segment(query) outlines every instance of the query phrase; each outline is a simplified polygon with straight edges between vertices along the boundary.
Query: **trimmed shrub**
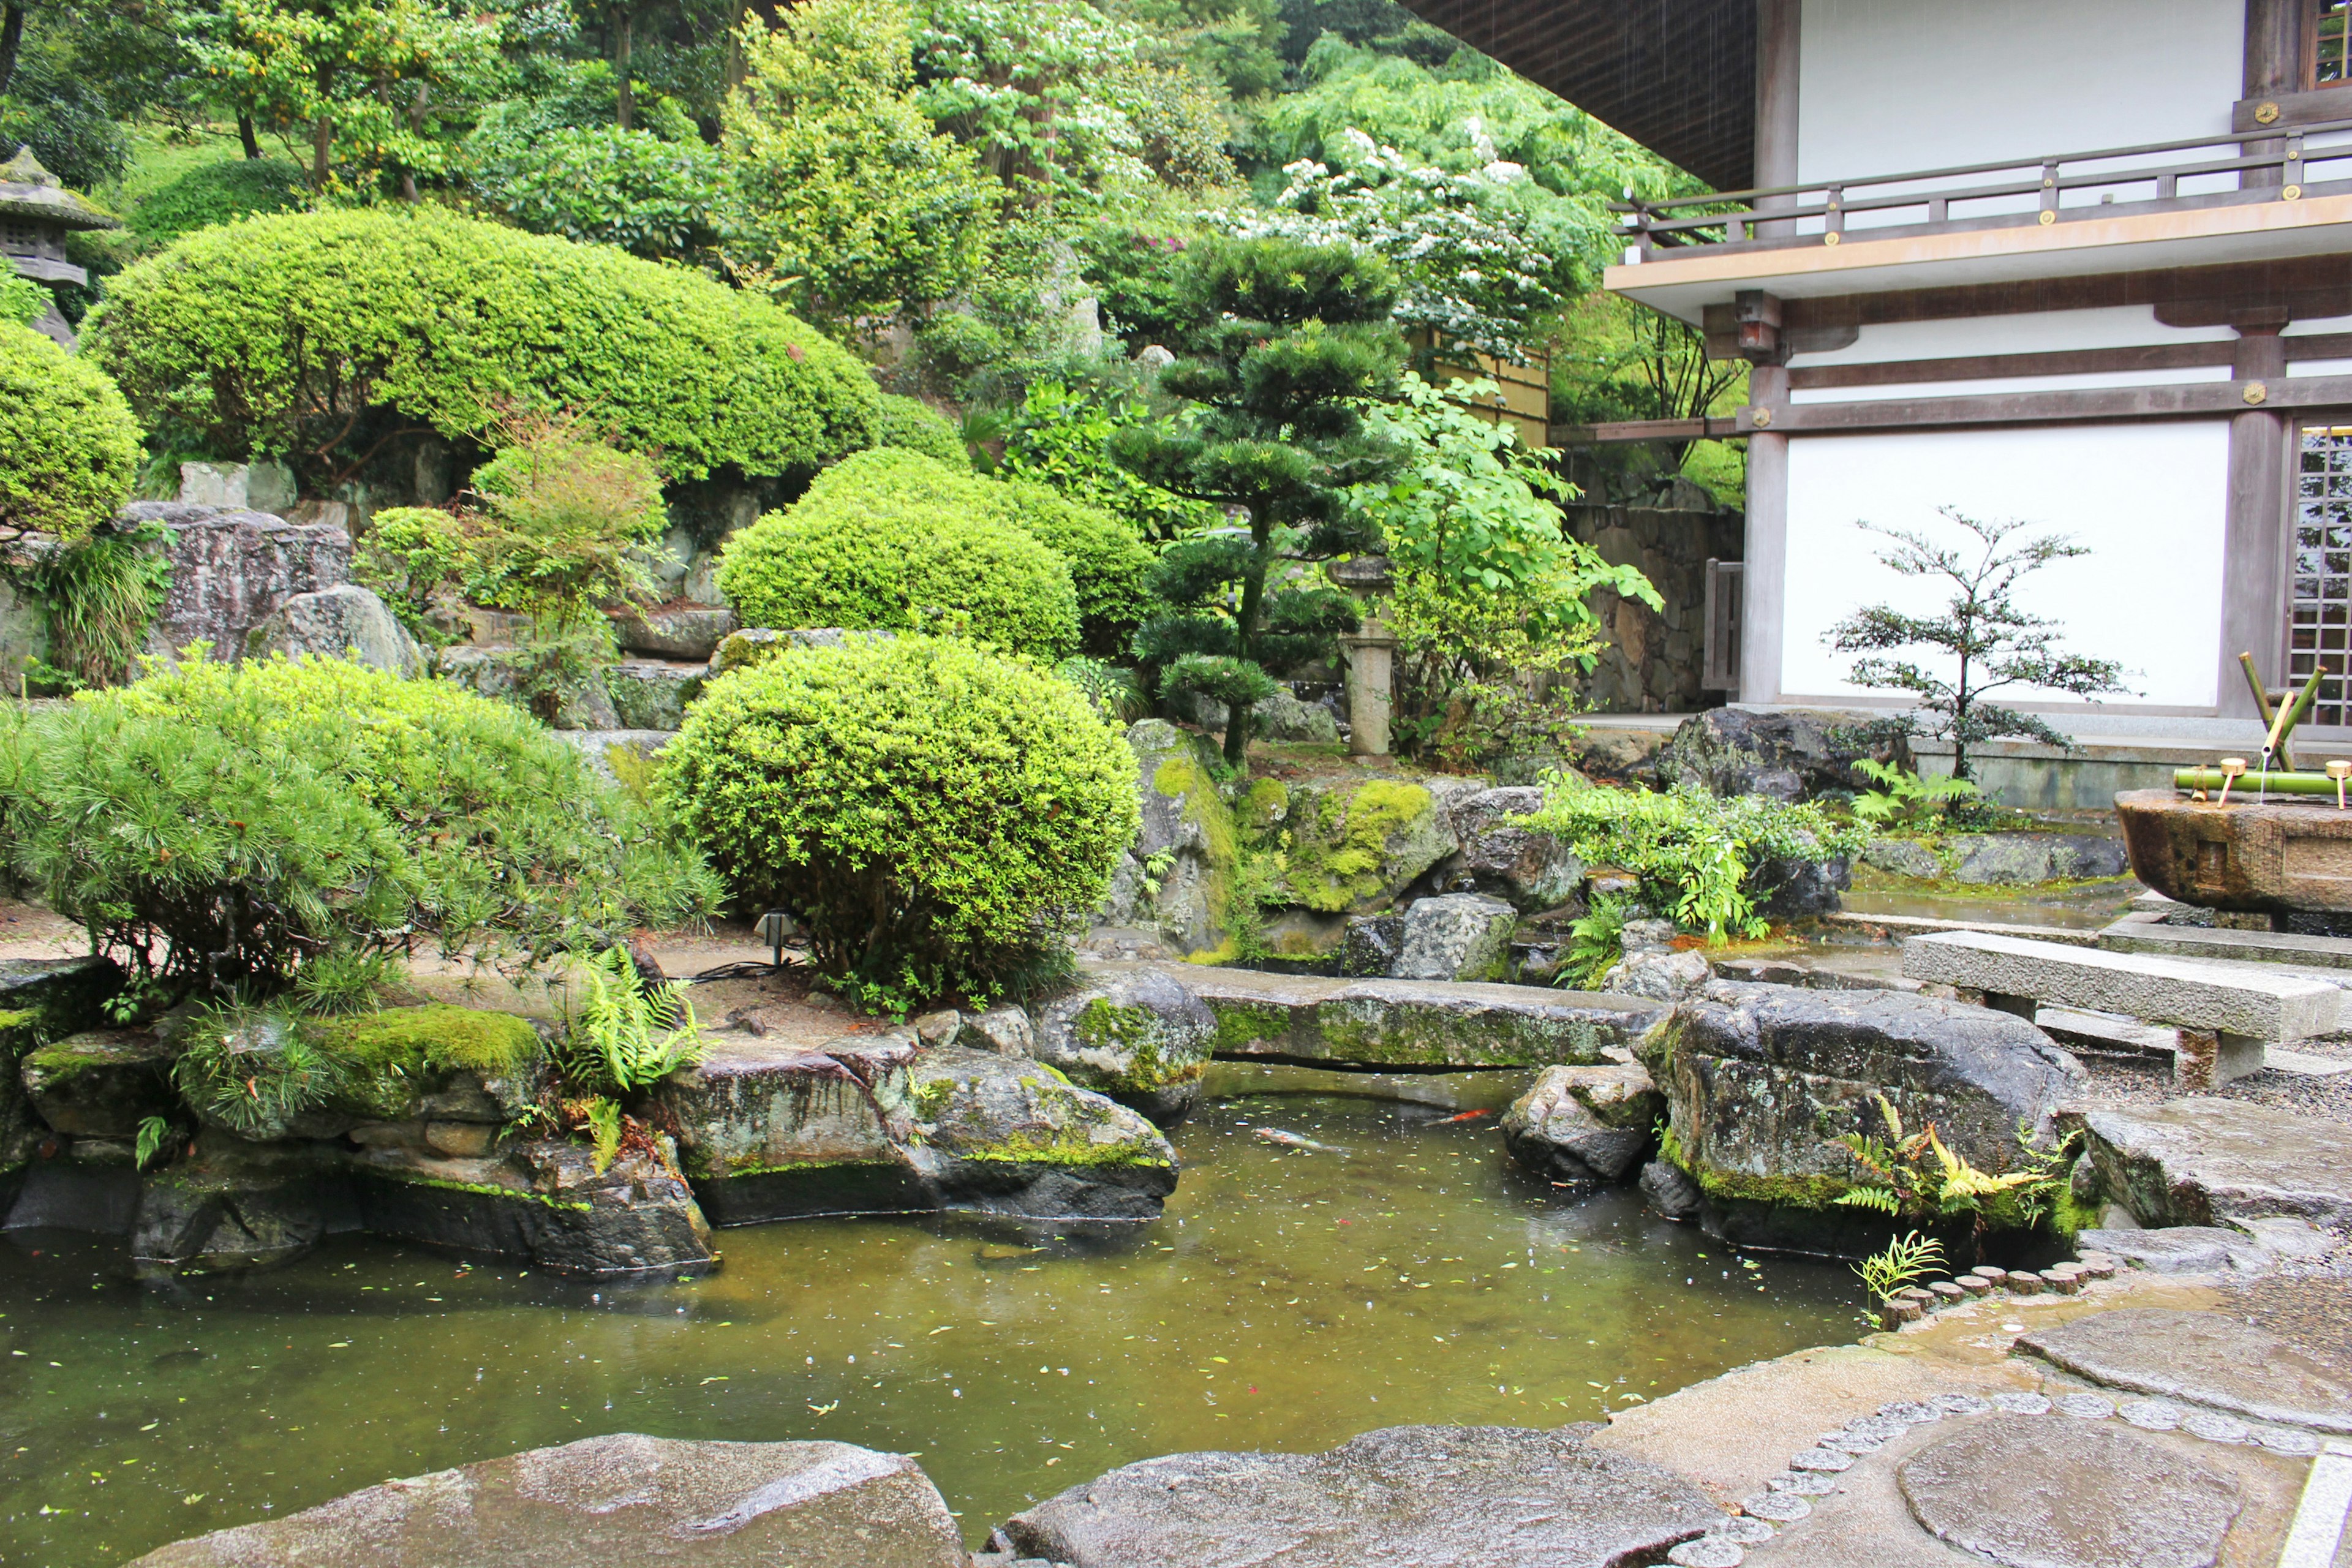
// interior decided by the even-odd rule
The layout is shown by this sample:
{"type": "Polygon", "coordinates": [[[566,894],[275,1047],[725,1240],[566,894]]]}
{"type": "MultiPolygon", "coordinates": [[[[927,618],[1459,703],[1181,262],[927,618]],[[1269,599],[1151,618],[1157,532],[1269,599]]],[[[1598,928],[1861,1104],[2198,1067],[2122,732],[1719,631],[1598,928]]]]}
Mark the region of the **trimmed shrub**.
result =
{"type": "Polygon", "coordinates": [[[198,166],[140,199],[131,214],[131,228],[138,239],[153,244],[168,243],[191,233],[247,216],[298,211],[307,206],[311,194],[305,170],[283,159],[253,160],[236,157],[198,166]]]}
{"type": "Polygon", "coordinates": [[[487,963],[529,965],[565,951],[603,948],[640,927],[696,920],[714,903],[718,886],[697,853],[679,843],[664,818],[597,781],[581,753],[515,710],[437,682],[412,682],[345,661],[313,658],[230,667],[203,661],[78,700],[60,712],[0,712],[0,848],[13,875],[166,989],[277,991],[320,956],[404,950],[420,939],[487,963]]]}
{"type": "Polygon", "coordinates": [[[412,212],[351,210],[258,217],[194,234],[119,274],[85,327],[86,353],[118,378],[134,410],[184,447],[226,458],[288,455],[310,462],[347,447],[355,420],[373,412],[494,445],[499,419],[514,411],[589,411],[623,448],[657,456],[669,479],[697,479],[730,463],[751,476],[804,472],[873,442],[879,411],[870,376],[850,355],[786,312],[698,273],[426,209],[412,212]]]}
{"type": "Polygon", "coordinates": [[[880,395],[881,412],[877,447],[912,450],[959,471],[971,469],[971,456],[956,426],[919,399],[888,393],[880,395]]]}
{"type": "Polygon", "coordinates": [[[1063,953],[1065,929],[1101,903],[1114,866],[1140,828],[1133,755],[1076,689],[1049,674],[955,640],[911,637],[792,651],[714,680],[665,753],[660,787],[727,877],[744,909],[785,908],[809,930],[817,963],[847,994],[898,1011],[941,994],[989,997],[1042,976],[1063,953]]]}
{"type": "Polygon", "coordinates": [[[102,372],[26,327],[0,322],[0,524],[79,540],[112,518],[133,487],[140,454],[141,432],[121,393],[102,372]]]}
{"type": "Polygon", "coordinates": [[[954,634],[1051,661],[1078,643],[1077,600],[1064,557],[1022,529],[972,501],[971,488],[989,482],[959,475],[914,452],[879,449],[859,454],[828,469],[792,508],[765,516],[730,540],[718,567],[718,584],[746,626],[774,628],[835,627],[954,634]]]}
{"type": "MultiPolygon", "coordinates": [[[[895,517],[925,532],[953,529],[981,520],[1015,529],[1050,548],[1067,566],[1081,622],[1082,646],[1090,654],[1117,654],[1143,612],[1152,557],[1128,524],[1108,513],[1077,503],[1036,484],[997,481],[943,465],[920,453],[885,447],[857,456],[828,470],[787,516],[821,515],[830,518],[895,517]]],[[[849,623],[758,620],[738,606],[748,624],[787,626],[849,623]]]]}
{"type": "Polygon", "coordinates": [[[10,323],[28,327],[45,313],[50,304],[50,296],[47,289],[30,279],[15,274],[13,270],[0,277],[0,323],[10,323]]]}

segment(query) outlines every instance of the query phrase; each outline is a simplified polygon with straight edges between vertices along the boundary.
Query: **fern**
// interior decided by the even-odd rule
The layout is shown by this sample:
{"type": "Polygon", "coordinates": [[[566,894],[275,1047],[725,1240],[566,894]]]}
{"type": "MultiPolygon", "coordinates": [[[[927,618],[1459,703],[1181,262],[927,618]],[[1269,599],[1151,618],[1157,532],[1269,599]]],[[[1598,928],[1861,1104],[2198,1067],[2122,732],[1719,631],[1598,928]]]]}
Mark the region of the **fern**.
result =
{"type": "Polygon", "coordinates": [[[1570,923],[1570,949],[1554,984],[1581,990],[1592,990],[1622,957],[1622,933],[1628,911],[1624,900],[1604,895],[1593,900],[1586,915],[1570,923]]]}
{"type": "Polygon", "coordinates": [[[1902,1200],[1895,1191],[1888,1187],[1868,1186],[1850,1189],[1833,1201],[1839,1205],[1875,1209],[1892,1217],[1899,1215],[1902,1200]]]}
{"type": "Polygon", "coordinates": [[[134,1152],[136,1168],[143,1170],[153,1163],[171,1130],[167,1119],[161,1116],[149,1116],[141,1121],[137,1130],[134,1152]]]}
{"type": "Polygon", "coordinates": [[[1945,1261],[1941,1243],[1915,1231],[1892,1240],[1886,1247],[1853,1268],[1880,1302],[1887,1301],[1897,1291],[1942,1268],[1945,1261]]]}
{"type": "Polygon", "coordinates": [[[589,1102],[584,1114],[593,1141],[593,1169],[600,1176],[609,1170],[618,1154],[623,1134],[621,1108],[618,1101],[600,1095],[589,1102]]]}
{"type": "Polygon", "coordinates": [[[647,1089],[673,1071],[700,1060],[704,1051],[692,1007],[675,983],[644,984],[625,949],[614,947],[591,960],[578,971],[586,994],[572,1028],[555,1055],[559,1072],[577,1088],[596,1093],[629,1094],[647,1089]]]}

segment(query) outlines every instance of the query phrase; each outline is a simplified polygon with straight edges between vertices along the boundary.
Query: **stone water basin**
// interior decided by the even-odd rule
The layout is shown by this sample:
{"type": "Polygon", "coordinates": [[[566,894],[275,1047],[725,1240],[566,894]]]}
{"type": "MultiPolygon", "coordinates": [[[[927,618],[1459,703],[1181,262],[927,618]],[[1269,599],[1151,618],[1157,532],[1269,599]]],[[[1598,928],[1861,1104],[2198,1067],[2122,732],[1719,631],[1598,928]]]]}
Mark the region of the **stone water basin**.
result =
{"type": "Polygon", "coordinates": [[[2258,803],[2235,790],[2226,805],[2216,800],[2196,801],[2171,789],[2121,792],[2115,798],[2133,871],[2139,880],[2177,901],[2228,911],[2283,914],[2302,910],[2352,911],[2352,811],[2339,811],[2332,800],[2258,803]]]}
{"type": "Polygon", "coordinates": [[[0,1558],[63,1568],[110,1566],[182,1536],[291,1512],[372,1483],[602,1433],[746,1440],[822,1438],[919,1455],[975,1546],[995,1523],[1075,1482],[1150,1455],[1212,1448],[1322,1451],[1373,1427],[1427,1421],[1550,1426],[1599,1417],[1754,1360],[1855,1335],[1864,1291],[1844,1268],[1762,1257],[1754,1268],[1693,1229],[1658,1220],[1625,1188],[1579,1201],[1526,1175],[1505,1155],[1492,1110],[1528,1086],[1521,1073],[1359,1075],[1220,1063],[1211,1100],[1174,1134],[1184,1173],[1161,1221],[1082,1228],[951,1215],[812,1220],[719,1232],[724,1271],[689,1282],[614,1290],[521,1267],[348,1236],[275,1272],[187,1279],[162,1292],[139,1288],[113,1240],[19,1230],[0,1241],[0,1558]],[[1346,1152],[1304,1152],[1259,1140],[1267,1126],[1346,1152]]]}

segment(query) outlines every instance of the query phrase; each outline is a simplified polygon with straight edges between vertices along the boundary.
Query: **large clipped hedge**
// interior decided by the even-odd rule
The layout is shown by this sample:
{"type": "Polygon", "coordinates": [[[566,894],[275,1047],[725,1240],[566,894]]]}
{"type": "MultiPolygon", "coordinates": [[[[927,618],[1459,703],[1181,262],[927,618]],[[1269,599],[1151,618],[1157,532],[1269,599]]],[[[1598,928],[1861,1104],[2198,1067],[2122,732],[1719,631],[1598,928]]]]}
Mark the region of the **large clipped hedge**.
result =
{"type": "Polygon", "coordinates": [[[489,438],[502,413],[565,408],[594,420],[627,449],[658,454],[670,479],[696,479],[730,464],[753,476],[804,472],[874,442],[879,408],[870,376],[849,354],[788,313],[698,273],[641,261],[615,249],[520,232],[431,209],[331,211],[257,217],[194,234],[116,276],[85,329],[85,353],[114,375],[142,418],[176,441],[225,457],[310,453],[336,442],[357,405],[457,436],[489,438]]]}
{"type": "Polygon", "coordinates": [[[1133,754],[1075,689],[1049,674],[959,640],[907,637],[791,651],[714,680],[664,754],[661,785],[747,910],[785,908],[809,930],[817,963],[846,991],[867,1004],[902,1009],[947,994],[982,998],[1038,973],[1071,923],[1101,902],[1113,868],[1140,827],[1133,754]]]}
{"type": "Polygon", "coordinates": [[[877,447],[916,451],[960,472],[971,468],[971,457],[957,426],[917,398],[888,393],[881,394],[881,416],[877,447]]]}
{"type": "Polygon", "coordinates": [[[718,567],[718,584],[745,625],[775,628],[825,627],[951,632],[1031,656],[1058,659],[1079,640],[1078,601],[1065,557],[990,508],[971,504],[969,490],[990,483],[903,449],[882,448],[858,454],[825,471],[793,507],[767,515],[730,539],[718,567]]]}
{"type": "MultiPolygon", "coordinates": [[[[893,528],[919,536],[954,533],[982,523],[1017,531],[1052,550],[1068,568],[1087,652],[1122,652],[1126,637],[1141,616],[1152,556],[1124,521],[1032,483],[998,481],[950,467],[914,450],[887,447],[858,455],[823,473],[802,501],[782,516],[799,524],[822,518],[831,527],[855,528],[867,519],[889,519],[893,528]]],[[[746,563],[736,574],[755,599],[781,579],[763,561],[771,542],[753,540],[770,519],[740,536],[746,563]]],[[[747,624],[782,626],[817,625],[817,620],[761,620],[737,601],[747,624]]],[[[856,622],[860,626],[898,626],[905,621],[879,618],[856,622]]],[[[792,613],[805,613],[793,596],[792,613]]],[[[722,564],[721,587],[730,581],[722,564]]]]}
{"type": "Polygon", "coordinates": [[[580,752],[518,711],[436,681],[411,681],[337,659],[225,665],[198,661],[40,713],[0,707],[0,852],[13,876],[108,947],[187,986],[272,989],[323,954],[378,952],[419,942],[501,963],[529,963],[568,951],[603,949],[640,927],[693,921],[712,907],[719,889],[705,863],[660,815],[598,779],[580,752]]]}
{"type": "Polygon", "coordinates": [[[140,430],[121,392],[105,374],[29,328],[0,321],[0,524],[78,539],[110,519],[133,487],[140,453],[140,430]]]}

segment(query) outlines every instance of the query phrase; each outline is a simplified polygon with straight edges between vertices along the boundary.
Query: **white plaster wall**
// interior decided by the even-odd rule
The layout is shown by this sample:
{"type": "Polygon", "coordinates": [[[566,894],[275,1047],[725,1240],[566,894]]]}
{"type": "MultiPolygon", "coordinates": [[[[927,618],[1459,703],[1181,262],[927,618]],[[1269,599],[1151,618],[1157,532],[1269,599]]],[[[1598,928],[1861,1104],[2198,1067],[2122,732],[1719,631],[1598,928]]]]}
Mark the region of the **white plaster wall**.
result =
{"type": "Polygon", "coordinates": [[[2176,330],[2157,321],[2152,304],[1887,323],[1862,327],[1855,342],[1837,351],[1793,356],[1789,363],[1797,368],[1984,355],[2126,347],[2156,343],[2234,341],[2235,333],[2226,326],[2176,330]]]}
{"type": "Polygon", "coordinates": [[[2011,393],[2079,390],[2230,380],[2232,373],[2228,366],[2200,366],[2137,371],[2095,372],[1906,383],[1840,388],[1791,390],[1789,400],[1793,404],[1859,402],[1934,397],[1980,396],[2011,393]]]}
{"type": "MultiPolygon", "coordinates": [[[[1984,519],[2021,518],[2074,536],[2091,554],[2053,563],[2024,580],[2016,597],[2025,609],[2060,620],[2068,650],[2123,661],[2137,696],[2113,698],[2106,706],[2209,710],[2217,702],[2228,441],[2226,421],[2170,422],[1848,436],[1793,436],[1789,443],[1788,559],[1781,689],[1788,701],[1893,696],[1850,685],[1845,677],[1855,656],[1832,651],[1825,636],[1835,623],[1863,605],[1885,603],[1918,615],[1937,612],[1950,597],[1928,580],[1902,577],[1877,561],[1888,542],[1855,526],[1860,520],[1966,544],[1973,538],[1937,515],[1943,504],[1984,519]]],[[[2079,700],[2058,693],[2011,690],[2009,700],[2081,708],[2079,700]]],[[[1930,664],[1923,651],[1900,656],[1930,664]]]]}
{"type": "MultiPolygon", "coordinates": [[[[2242,79],[2244,0],[1802,0],[1798,153],[1800,179],[1813,181],[2067,153],[2225,132],[2242,79]]],[[[2126,188],[2115,199],[2136,199],[2126,188]]]]}

